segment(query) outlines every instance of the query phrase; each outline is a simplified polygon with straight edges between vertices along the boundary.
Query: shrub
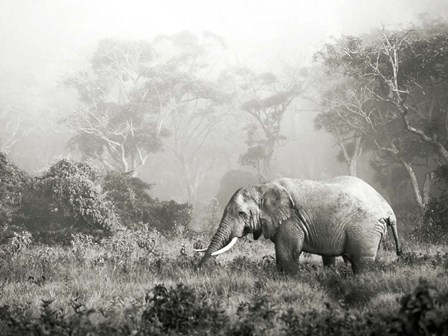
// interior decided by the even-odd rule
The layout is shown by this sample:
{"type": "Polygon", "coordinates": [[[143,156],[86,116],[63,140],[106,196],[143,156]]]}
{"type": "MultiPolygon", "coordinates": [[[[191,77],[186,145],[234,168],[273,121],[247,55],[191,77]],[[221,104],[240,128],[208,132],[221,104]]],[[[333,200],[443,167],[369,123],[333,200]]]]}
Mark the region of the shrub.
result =
{"type": "Polygon", "coordinates": [[[238,307],[237,311],[238,321],[232,326],[230,326],[228,334],[235,335],[265,335],[274,328],[277,311],[270,302],[270,298],[266,296],[262,296],[260,297],[256,297],[250,302],[242,302],[238,307]]]}
{"type": "Polygon", "coordinates": [[[170,231],[177,228],[186,227],[191,220],[191,216],[192,208],[190,204],[186,203],[182,203],[180,204],[172,200],[168,201],[160,201],[153,207],[151,212],[152,218],[154,225],[158,230],[162,231],[170,231]]]}
{"type": "Polygon", "coordinates": [[[398,317],[394,318],[391,324],[389,332],[398,335],[448,335],[448,317],[443,318],[435,308],[435,305],[432,297],[430,294],[430,287],[425,281],[421,281],[412,293],[405,295],[401,300],[401,306],[398,317]]]}
{"type": "Polygon", "coordinates": [[[167,288],[163,285],[156,285],[146,296],[146,308],[142,315],[141,328],[142,334],[147,335],[160,335],[173,334],[188,335],[193,334],[200,335],[204,335],[218,332],[222,327],[226,325],[228,318],[222,309],[215,303],[211,303],[204,297],[191,288],[179,283],[176,287],[167,288]]]}
{"type": "Polygon", "coordinates": [[[37,240],[51,243],[69,241],[72,233],[81,232],[87,233],[97,236],[103,236],[109,233],[116,224],[115,216],[98,183],[99,176],[91,167],[84,163],[75,162],[68,159],[62,159],[50,168],[41,176],[36,178],[32,188],[24,198],[23,206],[25,217],[25,227],[34,234],[37,240]]]}
{"type": "Polygon", "coordinates": [[[103,188],[106,193],[106,197],[114,206],[115,211],[119,216],[121,220],[127,227],[131,227],[140,222],[147,222],[150,218],[150,209],[155,205],[156,201],[148,193],[152,185],[147,183],[136,177],[134,177],[127,175],[111,171],[108,172],[103,181],[103,188]]]}
{"type": "Polygon", "coordinates": [[[370,314],[363,315],[358,313],[352,313],[349,311],[327,305],[323,311],[311,310],[297,315],[291,308],[281,315],[280,318],[284,325],[283,330],[285,335],[366,335],[382,335],[386,334],[387,326],[386,322],[378,316],[374,316],[370,314]]]}
{"type": "Polygon", "coordinates": [[[149,223],[151,227],[156,228],[161,231],[171,231],[177,226],[185,226],[191,221],[191,207],[188,203],[180,204],[172,201],[160,201],[156,198],[151,197],[148,192],[151,190],[151,184],[146,183],[139,178],[115,172],[109,172],[104,179],[103,183],[103,187],[107,194],[106,198],[113,204],[116,212],[125,225],[129,228],[139,228],[139,224],[144,223],[149,223]]]}
{"type": "Polygon", "coordinates": [[[22,202],[22,198],[24,193],[29,186],[33,178],[27,173],[19,168],[10,161],[8,159],[5,154],[0,152],[0,243],[4,242],[11,234],[11,232],[21,216],[22,202]]]}

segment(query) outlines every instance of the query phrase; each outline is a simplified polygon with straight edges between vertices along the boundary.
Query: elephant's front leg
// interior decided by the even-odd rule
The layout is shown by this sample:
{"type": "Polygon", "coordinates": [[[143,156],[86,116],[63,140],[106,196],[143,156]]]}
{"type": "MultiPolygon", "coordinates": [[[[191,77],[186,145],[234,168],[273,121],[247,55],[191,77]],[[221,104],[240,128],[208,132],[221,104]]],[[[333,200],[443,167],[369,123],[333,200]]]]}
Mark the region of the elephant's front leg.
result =
{"type": "Polygon", "coordinates": [[[299,257],[302,251],[304,237],[303,233],[299,228],[295,226],[293,220],[288,220],[281,226],[276,236],[275,242],[275,246],[277,270],[287,272],[285,273],[293,274],[297,273],[299,257]]]}

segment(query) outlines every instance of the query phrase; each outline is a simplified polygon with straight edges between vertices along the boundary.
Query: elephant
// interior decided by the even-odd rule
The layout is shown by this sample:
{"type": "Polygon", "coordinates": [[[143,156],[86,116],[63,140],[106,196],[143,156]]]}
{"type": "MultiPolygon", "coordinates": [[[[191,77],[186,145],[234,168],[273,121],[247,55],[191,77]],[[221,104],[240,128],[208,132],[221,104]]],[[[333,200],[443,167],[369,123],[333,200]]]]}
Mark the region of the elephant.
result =
{"type": "Polygon", "coordinates": [[[395,243],[397,256],[401,254],[401,246],[398,236],[396,217],[390,205],[376,190],[360,178],[349,176],[341,176],[329,180],[321,181],[286,178],[281,178],[262,184],[243,187],[237,190],[231,198],[224,210],[220,224],[208,247],[196,251],[205,253],[199,264],[201,268],[207,260],[232,248],[238,239],[252,232],[255,241],[262,235],[274,243],[277,269],[294,275],[297,271],[299,255],[304,252],[321,255],[325,266],[333,265],[337,256],[341,256],[352,265],[353,273],[357,273],[376,259],[379,247],[387,232],[387,227],[391,227],[395,243]]]}

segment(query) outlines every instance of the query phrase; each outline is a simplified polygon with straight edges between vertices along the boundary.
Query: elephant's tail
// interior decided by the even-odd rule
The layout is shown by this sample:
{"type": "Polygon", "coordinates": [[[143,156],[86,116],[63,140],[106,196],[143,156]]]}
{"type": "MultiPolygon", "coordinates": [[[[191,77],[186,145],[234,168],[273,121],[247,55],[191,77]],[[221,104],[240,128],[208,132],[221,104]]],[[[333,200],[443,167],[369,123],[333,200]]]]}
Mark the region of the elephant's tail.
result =
{"type": "Polygon", "coordinates": [[[396,218],[394,217],[389,217],[386,219],[389,226],[391,227],[395,243],[396,247],[396,252],[397,256],[400,256],[402,253],[401,245],[398,237],[397,224],[396,218]]]}

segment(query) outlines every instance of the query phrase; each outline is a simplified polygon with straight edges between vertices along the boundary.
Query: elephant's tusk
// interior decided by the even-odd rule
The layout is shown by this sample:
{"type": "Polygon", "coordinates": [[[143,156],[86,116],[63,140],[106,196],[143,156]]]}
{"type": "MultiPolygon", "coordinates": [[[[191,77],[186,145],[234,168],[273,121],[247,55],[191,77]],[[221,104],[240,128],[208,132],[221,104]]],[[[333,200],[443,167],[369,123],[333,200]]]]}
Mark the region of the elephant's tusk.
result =
{"type": "Polygon", "coordinates": [[[196,249],[195,249],[194,247],[194,251],[197,252],[205,252],[209,249],[208,248],[196,249]]]}
{"type": "Polygon", "coordinates": [[[238,237],[234,237],[229,244],[224,247],[221,249],[212,253],[211,255],[214,256],[218,255],[227,251],[230,249],[231,249],[238,239],[238,237]]]}

